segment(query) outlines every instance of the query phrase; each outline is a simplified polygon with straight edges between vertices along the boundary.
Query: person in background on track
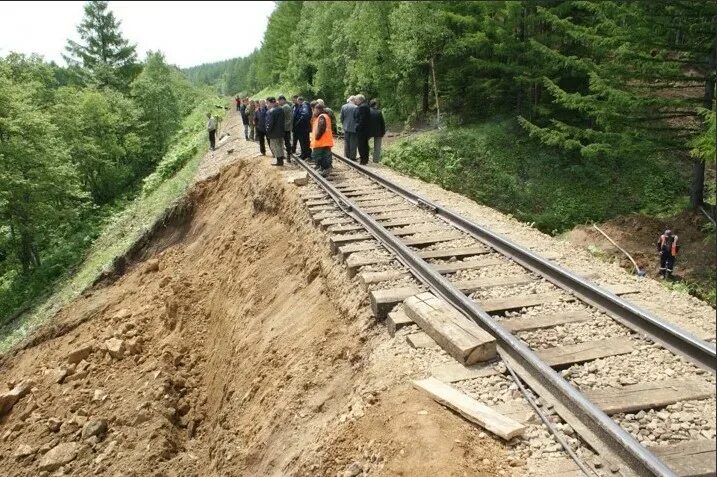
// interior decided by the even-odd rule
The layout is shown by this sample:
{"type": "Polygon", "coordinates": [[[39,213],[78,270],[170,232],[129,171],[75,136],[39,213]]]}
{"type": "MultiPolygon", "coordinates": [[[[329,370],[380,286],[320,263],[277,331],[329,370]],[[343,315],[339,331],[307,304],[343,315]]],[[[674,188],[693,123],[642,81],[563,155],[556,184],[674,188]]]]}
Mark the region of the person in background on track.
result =
{"type": "Polygon", "coordinates": [[[331,171],[332,167],[332,148],[334,144],[333,139],[330,116],[326,113],[323,104],[317,103],[314,108],[314,116],[312,120],[312,136],[311,140],[312,158],[316,162],[318,171],[322,176],[327,177],[331,171]]]}
{"type": "Polygon", "coordinates": [[[376,99],[372,99],[370,103],[369,137],[373,137],[373,162],[377,163],[380,162],[381,156],[381,151],[382,139],[386,132],[385,121],[376,99]]]}
{"type": "Polygon", "coordinates": [[[673,234],[669,228],[660,236],[657,242],[657,247],[660,257],[660,262],[659,273],[662,278],[671,278],[673,271],[676,257],[679,251],[678,236],[673,234]]]}
{"type": "Polygon", "coordinates": [[[340,113],[340,122],[341,120],[344,136],[344,156],[355,161],[357,144],[356,140],[356,122],[355,113],[356,109],[355,98],[354,96],[350,96],[342,107],[340,113]]]}
{"type": "Polygon", "coordinates": [[[338,133],[337,129],[337,125],[336,118],[335,114],[332,109],[326,106],[324,101],[322,100],[324,99],[317,99],[316,102],[321,105],[324,109],[324,112],[329,115],[330,119],[331,119],[332,133],[335,137],[338,133]]]}
{"type": "Polygon", "coordinates": [[[237,95],[235,99],[236,105],[236,110],[239,112],[242,104],[242,99],[238,96],[237,95]]]}
{"type": "Polygon", "coordinates": [[[242,121],[244,128],[245,140],[249,141],[249,133],[250,121],[248,111],[247,112],[248,106],[248,102],[247,98],[244,98],[241,103],[239,109],[242,121]]]}
{"type": "Polygon", "coordinates": [[[256,135],[256,139],[259,143],[261,155],[266,155],[265,141],[266,135],[266,123],[267,109],[264,100],[260,100],[257,104],[256,109],[254,113],[254,123],[256,135]]]}
{"type": "Polygon", "coordinates": [[[298,95],[294,95],[292,98],[292,108],[293,112],[292,121],[292,154],[295,154],[296,152],[298,141],[298,136],[294,130],[293,123],[294,119],[298,113],[299,108],[298,99],[298,95]]]}
{"type": "Polygon", "coordinates": [[[286,154],[287,162],[291,163],[292,146],[291,141],[291,137],[293,122],[293,108],[287,101],[285,96],[282,95],[278,97],[278,102],[284,114],[284,143],[286,150],[286,154]]]}
{"type": "Polygon", "coordinates": [[[356,95],[355,100],[357,107],[355,111],[356,129],[357,145],[360,158],[360,164],[364,165],[368,163],[369,157],[370,118],[370,108],[366,99],[363,95],[356,95]]]}
{"type": "Polygon", "coordinates": [[[311,157],[311,152],[309,146],[309,139],[311,115],[311,111],[308,103],[306,103],[302,97],[297,97],[297,103],[294,110],[293,123],[293,129],[295,136],[294,144],[295,146],[297,137],[301,149],[301,153],[299,157],[302,159],[307,159],[311,157]]]}
{"type": "Polygon", "coordinates": [[[284,111],[274,97],[267,98],[268,110],[266,121],[266,135],[269,140],[269,147],[276,160],[271,165],[284,166],[284,111]]]}
{"type": "Polygon", "coordinates": [[[210,146],[210,150],[215,151],[216,135],[218,127],[218,121],[216,116],[209,112],[207,115],[207,128],[210,146]]]}
{"type": "Polygon", "coordinates": [[[247,105],[246,112],[249,122],[249,140],[254,141],[256,136],[255,135],[255,120],[256,102],[253,100],[249,100],[247,105]]]}

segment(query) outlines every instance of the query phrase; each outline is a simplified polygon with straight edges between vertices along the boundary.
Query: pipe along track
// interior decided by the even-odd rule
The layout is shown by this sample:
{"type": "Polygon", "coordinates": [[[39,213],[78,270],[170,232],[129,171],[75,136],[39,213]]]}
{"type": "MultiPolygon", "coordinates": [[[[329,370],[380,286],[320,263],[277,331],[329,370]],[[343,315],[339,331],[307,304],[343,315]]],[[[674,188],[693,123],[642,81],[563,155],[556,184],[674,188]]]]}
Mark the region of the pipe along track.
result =
{"type": "MultiPolygon", "coordinates": [[[[523,342],[504,327],[408,246],[327,179],[321,176],[305,161],[296,158],[297,162],[343,211],[361,225],[405,266],[418,281],[496,338],[500,356],[542,399],[553,404],[558,414],[576,430],[583,440],[624,475],[665,476],[677,475],[659,459],[547,364],[523,342]]],[[[597,286],[559,266],[467,219],[420,196],[335,153],[337,159],[357,172],[416,206],[429,211],[452,226],[588,304],[606,313],[614,319],[714,374],[715,370],[715,347],[625,301],[616,295],[597,286]]]]}

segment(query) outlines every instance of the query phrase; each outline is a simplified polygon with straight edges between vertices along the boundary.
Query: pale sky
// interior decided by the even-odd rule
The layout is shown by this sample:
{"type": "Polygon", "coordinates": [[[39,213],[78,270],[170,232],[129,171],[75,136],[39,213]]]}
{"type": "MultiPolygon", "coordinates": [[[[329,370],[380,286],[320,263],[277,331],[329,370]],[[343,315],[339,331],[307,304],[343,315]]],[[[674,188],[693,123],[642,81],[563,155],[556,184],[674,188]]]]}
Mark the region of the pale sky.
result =
{"type": "MultiPolygon", "coordinates": [[[[109,1],[109,8],[121,22],[122,35],[137,46],[138,58],[143,59],[147,50],[162,50],[169,63],[184,67],[247,55],[260,44],[267,25],[268,17],[275,7],[272,1],[203,2],[187,1],[166,2],[152,1],[109,1]]],[[[84,1],[25,2],[1,1],[0,6],[0,58],[12,51],[29,54],[39,53],[48,61],[53,60],[60,64],[65,64],[61,56],[68,37],[78,40],[76,27],[82,19],[84,1]]]]}

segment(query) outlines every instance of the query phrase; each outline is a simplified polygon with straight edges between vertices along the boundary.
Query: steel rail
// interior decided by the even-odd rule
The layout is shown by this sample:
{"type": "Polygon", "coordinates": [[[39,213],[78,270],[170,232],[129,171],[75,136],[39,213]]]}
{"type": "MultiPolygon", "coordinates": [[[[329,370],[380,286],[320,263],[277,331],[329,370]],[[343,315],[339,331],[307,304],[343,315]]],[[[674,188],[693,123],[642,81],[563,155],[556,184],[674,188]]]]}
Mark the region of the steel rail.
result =
{"type": "Polygon", "coordinates": [[[545,400],[552,400],[561,417],[571,424],[586,442],[617,466],[623,475],[675,477],[673,471],[582,394],[559,374],[546,364],[520,340],[499,324],[446,278],[435,271],[432,267],[358,206],[304,161],[296,160],[345,212],[360,223],[405,265],[429,289],[452,305],[466,317],[472,320],[495,337],[502,357],[508,361],[545,400]]]}
{"type": "Polygon", "coordinates": [[[367,168],[333,152],[333,156],[397,194],[432,211],[455,227],[467,233],[486,245],[492,248],[585,302],[605,312],[632,330],[645,335],[656,342],[713,374],[717,374],[717,350],[714,345],[703,340],[675,325],[664,321],[631,303],[558,265],[541,257],[513,242],[458,214],[396,184],[367,168]]]}

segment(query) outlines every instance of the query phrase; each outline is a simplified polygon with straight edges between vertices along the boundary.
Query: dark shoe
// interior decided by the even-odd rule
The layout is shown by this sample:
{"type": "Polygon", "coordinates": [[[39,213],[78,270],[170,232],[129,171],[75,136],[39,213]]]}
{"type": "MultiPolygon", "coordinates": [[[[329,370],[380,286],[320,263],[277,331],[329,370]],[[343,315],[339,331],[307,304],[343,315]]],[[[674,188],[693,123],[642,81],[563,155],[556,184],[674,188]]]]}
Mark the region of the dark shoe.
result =
{"type": "Polygon", "coordinates": [[[362,165],[366,165],[368,164],[368,160],[361,160],[360,163],[362,165]]]}

